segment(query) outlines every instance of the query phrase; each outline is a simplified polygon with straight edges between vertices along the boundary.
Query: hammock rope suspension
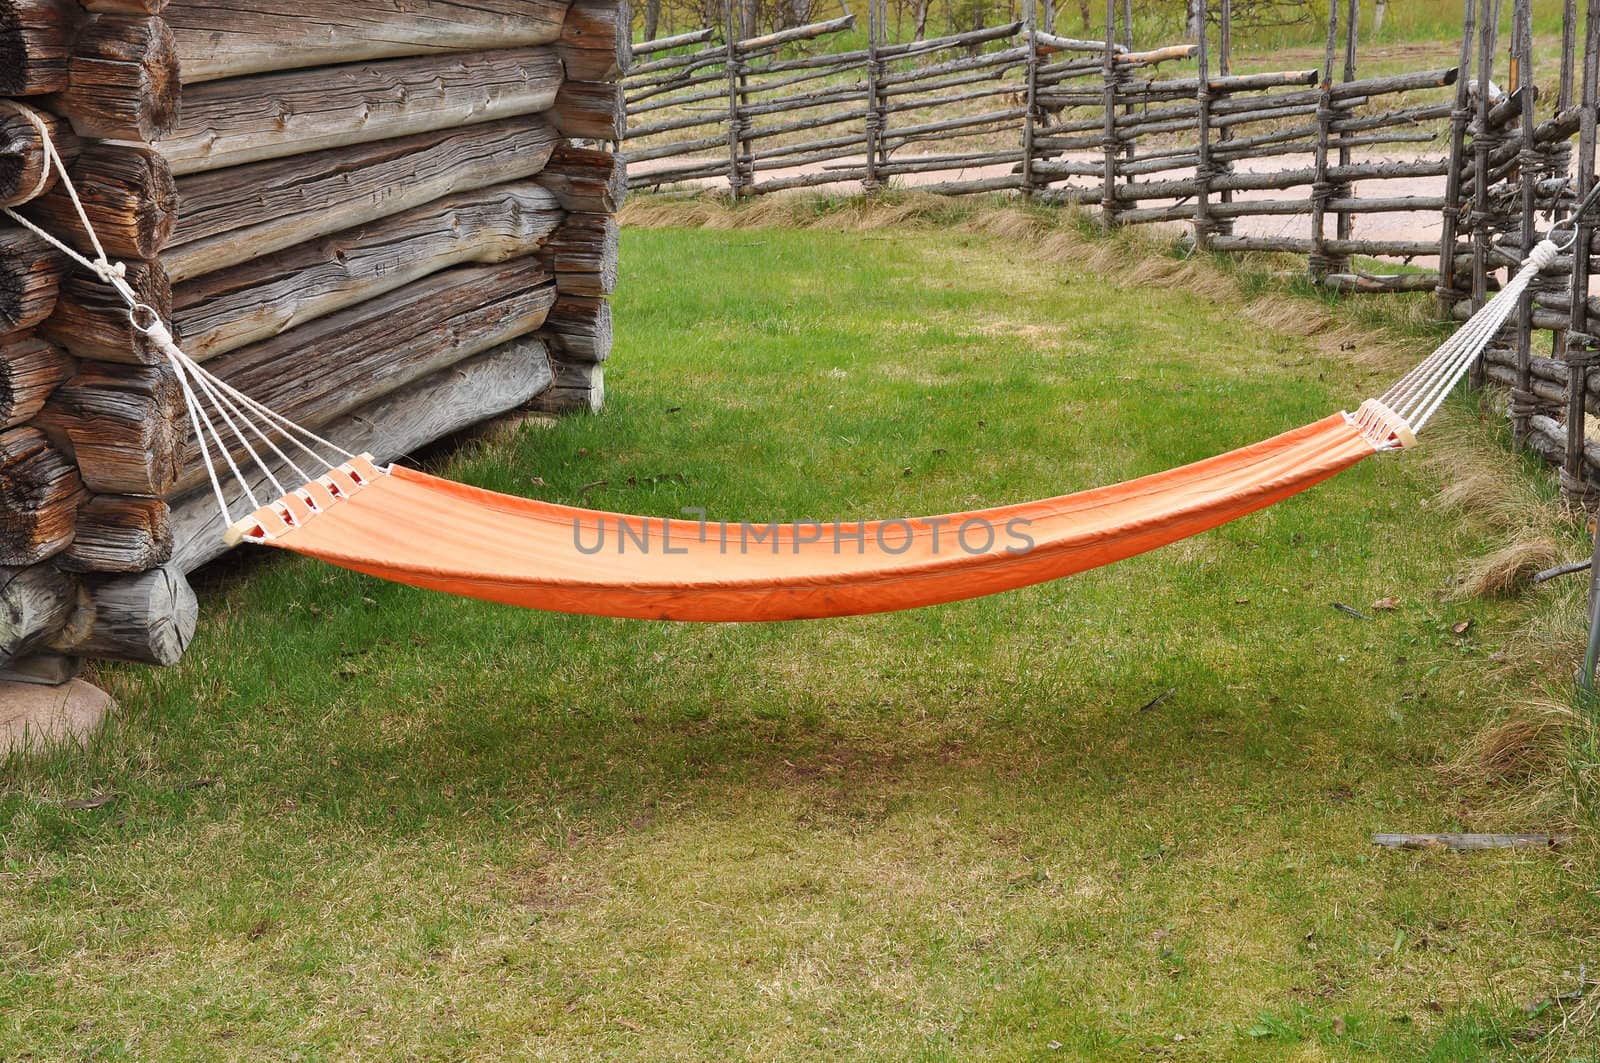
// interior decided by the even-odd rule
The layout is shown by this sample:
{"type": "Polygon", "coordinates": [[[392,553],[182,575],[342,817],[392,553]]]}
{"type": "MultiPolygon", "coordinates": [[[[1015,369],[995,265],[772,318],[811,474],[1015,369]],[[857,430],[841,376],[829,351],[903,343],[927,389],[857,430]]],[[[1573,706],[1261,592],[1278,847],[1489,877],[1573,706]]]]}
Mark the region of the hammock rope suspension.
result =
{"type": "Polygon", "coordinates": [[[1576,240],[1576,218],[1600,199],[1600,187],[1539,244],[1496,296],[1383,394],[1357,408],[1233,452],[1128,482],[1038,501],[913,520],[834,522],[831,542],[816,521],[760,526],[722,524],[715,535],[707,521],[675,521],[598,512],[487,492],[396,466],[381,468],[251,398],[214,375],[183,351],[165,322],[127,283],[125,266],[108,258],[43,120],[19,103],[0,100],[35,123],[48,161],[69,196],[94,257],[87,256],[8,207],[3,212],[114,289],[127,305],[130,323],[161,353],[174,372],[227,539],[280,547],[386,579],[471,597],[536,608],[620,617],[720,621],[781,620],[888,611],[976,597],[1085,571],[1189,537],[1299,493],[1374,454],[1410,446],[1513,312],[1523,291],[1576,240]],[[228,504],[230,479],[252,511],[237,519],[228,504]],[[273,493],[264,502],[254,484],[273,493]]]}

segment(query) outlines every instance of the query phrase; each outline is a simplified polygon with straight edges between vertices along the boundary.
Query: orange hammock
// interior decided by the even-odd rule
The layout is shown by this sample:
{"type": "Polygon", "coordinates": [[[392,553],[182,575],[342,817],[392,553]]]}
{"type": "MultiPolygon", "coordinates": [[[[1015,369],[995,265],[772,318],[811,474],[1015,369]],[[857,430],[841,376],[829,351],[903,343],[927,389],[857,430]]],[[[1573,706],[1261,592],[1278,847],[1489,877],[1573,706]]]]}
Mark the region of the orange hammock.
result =
{"type": "Polygon", "coordinates": [[[1337,415],[1246,448],[1125,483],[1029,503],[936,517],[896,521],[756,525],[657,519],[598,512],[489,492],[396,466],[382,473],[361,457],[252,514],[230,530],[231,537],[286,549],[380,578],[463,596],[555,611],[631,618],[706,621],[769,621],[839,616],[915,608],[1010,590],[1105,565],[1210,529],[1296,494],[1370,456],[1379,449],[1352,419],[1337,415]]]}

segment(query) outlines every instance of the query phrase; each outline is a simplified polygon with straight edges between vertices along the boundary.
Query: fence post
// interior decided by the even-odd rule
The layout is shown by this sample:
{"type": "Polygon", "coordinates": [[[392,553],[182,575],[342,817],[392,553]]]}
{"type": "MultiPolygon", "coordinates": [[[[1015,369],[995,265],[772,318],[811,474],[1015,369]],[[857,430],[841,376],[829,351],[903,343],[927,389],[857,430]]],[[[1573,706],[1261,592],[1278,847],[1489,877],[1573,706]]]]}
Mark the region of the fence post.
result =
{"type": "Polygon", "coordinates": [[[1450,161],[1447,173],[1445,202],[1441,217],[1438,284],[1436,290],[1440,316],[1448,321],[1452,317],[1456,301],[1464,294],[1455,284],[1461,176],[1465,165],[1465,138],[1469,109],[1469,84],[1472,74],[1472,55],[1471,44],[1475,29],[1474,0],[1463,0],[1463,24],[1454,107],[1451,112],[1449,156],[1450,161]]]}
{"type": "Polygon", "coordinates": [[[1117,224],[1116,184],[1118,145],[1116,124],[1117,84],[1115,61],[1115,29],[1117,0],[1106,0],[1105,47],[1103,65],[1103,89],[1104,111],[1103,134],[1104,168],[1102,196],[1102,224],[1109,229],[1117,224]]]}
{"type": "Polygon", "coordinates": [[[872,195],[879,189],[878,156],[883,129],[884,116],[880,104],[880,86],[878,48],[880,31],[879,0],[868,0],[868,35],[866,64],[867,106],[865,117],[865,173],[862,181],[864,194],[872,195]]]}
{"type": "MultiPolygon", "coordinates": [[[[1348,0],[1344,61],[1341,80],[1347,83],[1355,80],[1360,6],[1359,0],[1348,0]]],[[[1354,231],[1354,215],[1347,211],[1336,211],[1336,234],[1340,241],[1351,241],[1354,231]]],[[[1340,167],[1348,167],[1353,159],[1350,147],[1342,141],[1346,138],[1342,137],[1338,153],[1338,163],[1340,167]]],[[[1350,182],[1338,182],[1331,193],[1334,198],[1351,198],[1354,189],[1350,182]]],[[[1335,257],[1339,263],[1341,270],[1349,266],[1349,256],[1341,255],[1335,257]]]]}
{"type": "Polygon", "coordinates": [[[734,6],[739,0],[724,0],[726,64],[729,110],[728,136],[729,150],[729,186],[731,194],[736,201],[743,193],[743,174],[741,162],[743,116],[741,110],[742,63],[738,48],[739,37],[734,6]]]}
{"type": "MultiPolygon", "coordinates": [[[[1591,242],[1595,233],[1592,221],[1586,216],[1575,219],[1575,239],[1572,251],[1569,321],[1561,356],[1568,369],[1565,459],[1560,478],[1562,494],[1569,501],[1589,507],[1597,500],[1585,474],[1585,402],[1589,370],[1600,344],[1588,334],[1588,291],[1591,268],[1591,242]]],[[[1600,80],[1600,0],[1588,0],[1581,96],[1581,113],[1576,176],[1576,194],[1581,204],[1595,181],[1597,84],[1600,80]]]]}
{"type": "Polygon", "coordinates": [[[1036,130],[1039,51],[1037,13],[1037,0],[1025,0],[1024,9],[1025,30],[1027,35],[1027,51],[1025,112],[1022,137],[1021,182],[1023,195],[1031,199],[1035,190],[1033,177],[1034,143],[1036,130]]]}
{"type": "Polygon", "coordinates": [[[1192,220],[1193,237],[1197,248],[1203,250],[1208,248],[1213,230],[1209,199],[1212,176],[1210,145],[1211,111],[1210,74],[1207,40],[1208,32],[1209,0],[1198,0],[1200,32],[1198,36],[1197,67],[1198,71],[1196,95],[1198,119],[1197,157],[1195,175],[1197,188],[1192,220]]]}
{"type": "MultiPolygon", "coordinates": [[[[1218,77],[1225,78],[1231,75],[1231,0],[1219,0],[1218,77]]],[[[1213,234],[1231,235],[1234,229],[1232,217],[1228,216],[1213,222],[1213,234]]],[[[1233,139],[1233,129],[1231,125],[1218,130],[1218,143],[1224,145],[1233,139]]],[[[1232,161],[1225,161],[1214,167],[1214,172],[1219,175],[1233,173],[1232,161]]],[[[1220,194],[1220,202],[1225,205],[1233,203],[1233,191],[1225,188],[1220,194]]]]}
{"type": "MultiPolygon", "coordinates": [[[[1489,195],[1489,152],[1501,138],[1489,129],[1488,116],[1490,105],[1488,88],[1492,79],[1495,49],[1497,41],[1500,0],[1482,0],[1479,23],[1478,98],[1473,143],[1474,163],[1474,191],[1471,216],[1473,241],[1471,307],[1475,313],[1487,302],[1489,263],[1489,225],[1491,217],[1489,195]]],[[[1482,353],[1473,360],[1468,382],[1473,389],[1483,387],[1485,372],[1484,359],[1482,353]]]]}
{"type": "MultiPolygon", "coordinates": [[[[1543,157],[1534,142],[1535,129],[1534,84],[1532,64],[1531,0],[1513,0],[1513,86],[1524,94],[1521,122],[1522,144],[1518,159],[1521,194],[1521,255],[1526,260],[1535,243],[1537,181],[1543,157]]],[[[1536,285],[1530,285],[1520,297],[1517,312],[1516,357],[1516,385],[1511,392],[1509,411],[1514,437],[1520,441],[1526,438],[1530,419],[1538,406],[1532,392],[1531,361],[1533,290],[1536,285]]]]}
{"type": "Polygon", "coordinates": [[[1308,273],[1313,280],[1320,281],[1330,270],[1332,263],[1326,249],[1325,220],[1327,203],[1333,192],[1328,180],[1332,110],[1331,87],[1337,35],[1338,13],[1338,0],[1330,0],[1324,62],[1316,115],[1317,141],[1314,157],[1314,176],[1311,201],[1311,236],[1313,247],[1307,262],[1308,273]]]}

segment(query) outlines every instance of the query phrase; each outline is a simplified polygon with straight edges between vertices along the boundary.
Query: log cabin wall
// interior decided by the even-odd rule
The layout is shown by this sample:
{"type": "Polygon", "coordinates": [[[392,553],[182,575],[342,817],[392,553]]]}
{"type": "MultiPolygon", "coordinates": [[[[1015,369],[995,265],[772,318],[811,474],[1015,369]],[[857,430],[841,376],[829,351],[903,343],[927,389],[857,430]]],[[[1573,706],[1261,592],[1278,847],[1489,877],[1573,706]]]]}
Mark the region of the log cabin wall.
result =
{"type": "MultiPolygon", "coordinates": [[[[618,0],[301,0],[270,5],[206,0],[0,0],[0,96],[28,109],[0,104],[0,202],[86,252],[71,204],[46,166],[36,119],[46,123],[105,245],[142,299],[170,320],[181,346],[223,379],[354,451],[371,450],[381,461],[525,403],[550,412],[599,409],[609,345],[623,166],[611,149],[623,134],[619,81],[628,59],[627,13],[618,0]]],[[[185,575],[221,552],[221,528],[172,371],[130,324],[117,296],[24,229],[0,218],[0,676],[60,682],[87,656],[173,663],[193,632],[196,604],[185,575]]]]}

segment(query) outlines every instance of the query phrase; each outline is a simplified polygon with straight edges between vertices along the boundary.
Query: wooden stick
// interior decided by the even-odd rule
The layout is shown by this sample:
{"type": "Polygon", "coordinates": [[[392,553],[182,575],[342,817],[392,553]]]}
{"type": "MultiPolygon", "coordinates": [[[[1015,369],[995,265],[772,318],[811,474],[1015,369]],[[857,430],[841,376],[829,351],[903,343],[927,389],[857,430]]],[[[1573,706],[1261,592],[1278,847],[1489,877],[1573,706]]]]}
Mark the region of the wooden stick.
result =
{"type": "Polygon", "coordinates": [[[416,207],[447,195],[538,174],[554,148],[559,135],[539,116],[528,116],[454,130],[446,130],[188,176],[177,183],[185,208],[162,262],[175,283],[334,232],[416,207]]]}
{"type": "Polygon", "coordinates": [[[636,56],[655,53],[711,40],[716,32],[714,28],[708,27],[703,29],[658,39],[632,44],[632,53],[636,56]]]}
{"type": "Polygon", "coordinates": [[[1568,844],[1572,836],[1565,834],[1476,834],[1454,833],[1428,834],[1401,834],[1377,833],[1372,836],[1372,843],[1380,847],[1410,849],[1445,849],[1455,851],[1476,851],[1512,848],[1553,848],[1568,844]]]}
{"type": "Polygon", "coordinates": [[[535,113],[553,106],[563,77],[561,61],[550,47],[390,60],[300,71],[270,73],[193,86],[184,92],[181,119],[155,146],[178,176],[287,156],[535,113]]]}
{"type": "Polygon", "coordinates": [[[390,0],[302,0],[292,5],[265,7],[250,0],[174,0],[163,14],[175,38],[185,85],[265,72],[407,56],[551,44],[560,38],[567,7],[565,0],[408,0],[400,7],[390,0]]]}

